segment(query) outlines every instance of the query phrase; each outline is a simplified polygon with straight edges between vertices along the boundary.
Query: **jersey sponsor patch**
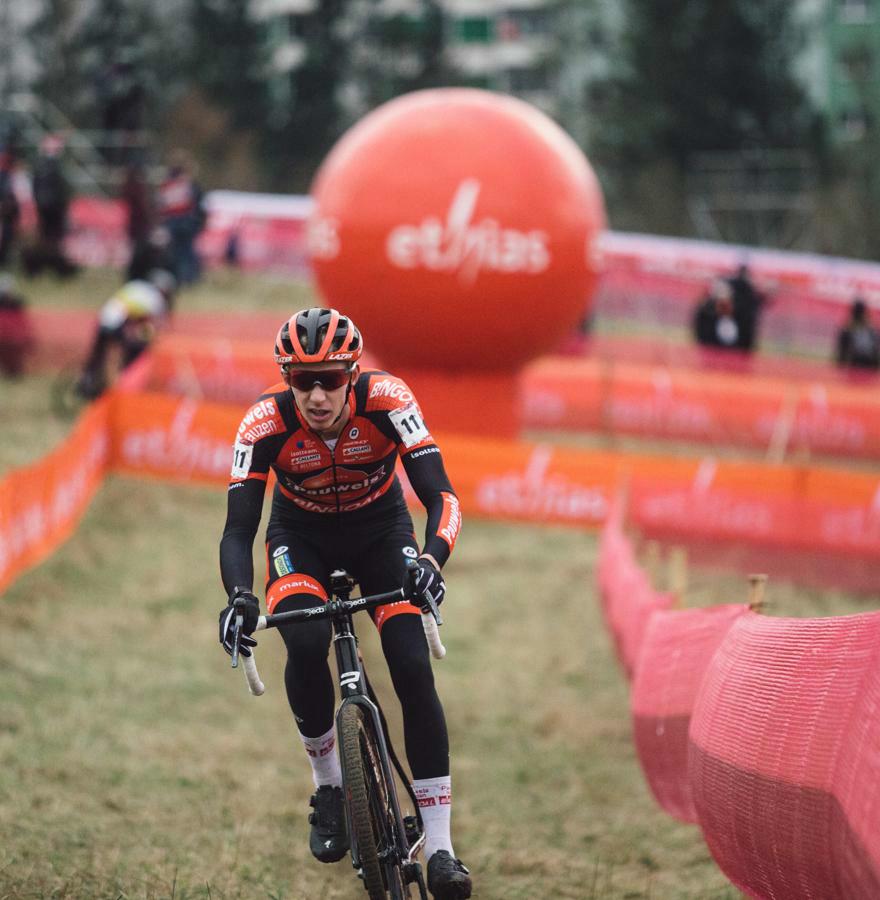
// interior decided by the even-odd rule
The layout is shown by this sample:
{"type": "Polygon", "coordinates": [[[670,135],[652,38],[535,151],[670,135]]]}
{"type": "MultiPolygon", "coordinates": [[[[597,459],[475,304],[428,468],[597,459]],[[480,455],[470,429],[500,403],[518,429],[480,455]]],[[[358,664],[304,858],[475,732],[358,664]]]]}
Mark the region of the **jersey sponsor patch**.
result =
{"type": "Polygon", "coordinates": [[[253,454],[253,445],[243,443],[237,440],[234,445],[233,465],[231,471],[231,477],[239,479],[247,478],[251,466],[253,454]]]}
{"type": "Polygon", "coordinates": [[[456,495],[443,491],[442,495],[444,504],[438,531],[438,535],[445,540],[452,552],[461,527],[461,515],[459,502],[456,495]]]}
{"type": "Polygon", "coordinates": [[[411,403],[399,409],[389,411],[388,416],[406,449],[414,446],[432,438],[418,408],[415,403],[411,403]]]}
{"type": "Polygon", "coordinates": [[[277,576],[282,576],[295,573],[295,570],[291,558],[286,547],[278,549],[285,552],[279,553],[277,550],[273,557],[273,563],[277,576]]]}

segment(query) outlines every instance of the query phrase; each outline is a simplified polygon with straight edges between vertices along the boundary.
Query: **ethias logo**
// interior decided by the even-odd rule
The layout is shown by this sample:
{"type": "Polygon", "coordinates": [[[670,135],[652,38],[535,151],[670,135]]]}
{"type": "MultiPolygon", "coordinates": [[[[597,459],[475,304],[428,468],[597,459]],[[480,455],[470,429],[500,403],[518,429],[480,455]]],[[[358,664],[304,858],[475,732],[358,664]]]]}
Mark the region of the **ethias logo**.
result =
{"type": "Polygon", "coordinates": [[[546,232],[539,230],[522,231],[503,227],[496,219],[486,218],[474,223],[474,214],[481,186],[477,178],[463,180],[456,191],[444,222],[433,216],[426,217],[420,225],[403,225],[395,227],[386,239],[386,254],[392,264],[403,269],[423,268],[440,272],[457,272],[464,282],[473,282],[481,271],[528,274],[537,274],[547,269],[551,261],[546,232]]]}

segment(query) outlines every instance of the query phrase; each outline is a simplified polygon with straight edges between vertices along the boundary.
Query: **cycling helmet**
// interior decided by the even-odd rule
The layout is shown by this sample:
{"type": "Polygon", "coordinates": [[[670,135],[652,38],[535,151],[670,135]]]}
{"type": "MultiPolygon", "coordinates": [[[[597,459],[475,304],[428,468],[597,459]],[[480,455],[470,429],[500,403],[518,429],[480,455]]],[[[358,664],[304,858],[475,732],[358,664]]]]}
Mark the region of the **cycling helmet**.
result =
{"type": "Polygon", "coordinates": [[[334,309],[316,307],[300,311],[283,323],[276,337],[274,355],[276,363],[283,367],[292,364],[304,364],[342,361],[354,365],[362,354],[362,340],[359,331],[350,318],[342,315],[334,309]]]}

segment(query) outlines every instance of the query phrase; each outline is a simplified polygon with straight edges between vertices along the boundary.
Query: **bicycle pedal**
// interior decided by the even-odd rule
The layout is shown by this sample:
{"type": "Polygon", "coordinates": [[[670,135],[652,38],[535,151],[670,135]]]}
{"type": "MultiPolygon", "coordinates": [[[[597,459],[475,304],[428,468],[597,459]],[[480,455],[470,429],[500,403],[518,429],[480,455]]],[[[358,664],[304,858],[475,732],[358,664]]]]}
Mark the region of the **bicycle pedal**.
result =
{"type": "Polygon", "coordinates": [[[421,879],[421,866],[419,862],[412,862],[404,865],[403,869],[404,871],[405,883],[409,884],[414,883],[418,883],[421,879]]]}

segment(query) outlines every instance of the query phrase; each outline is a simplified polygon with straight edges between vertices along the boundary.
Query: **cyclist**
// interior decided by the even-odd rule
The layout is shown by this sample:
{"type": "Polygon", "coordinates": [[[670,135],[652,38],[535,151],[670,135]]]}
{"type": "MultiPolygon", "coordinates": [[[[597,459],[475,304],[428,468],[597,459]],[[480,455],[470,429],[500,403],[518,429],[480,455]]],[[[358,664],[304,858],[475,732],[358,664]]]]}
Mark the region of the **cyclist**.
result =
{"type": "MultiPolygon", "coordinates": [[[[246,601],[245,634],[254,632],[260,604],[253,592],[253,550],[270,468],[277,476],[266,537],[266,603],[269,613],[310,606],[328,597],[330,571],[341,566],[358,579],[364,595],[394,590],[403,584],[410,559],[418,561],[414,582],[416,598],[442,600],[446,589],[440,570],[452,551],[460,528],[459,503],[445,472],[442,456],[406,383],[385,371],[359,370],[363,339],[351,319],[331,308],[312,308],[298,312],[280,326],[273,353],[283,381],[267,389],[245,415],[237,432],[228,498],[228,513],[220,548],[221,575],[230,603],[220,612],[220,640],[231,653],[234,599],[246,601]],[[421,553],[394,464],[399,456],[413,489],[427,511],[426,535],[421,553]]],[[[435,899],[471,897],[470,873],[454,855],[450,832],[451,792],[448,735],[443,711],[435,687],[418,605],[401,602],[380,607],[373,615],[394,687],[402,707],[406,751],[425,828],[428,885],[435,899]]],[[[316,791],[312,797],[310,850],[322,862],[338,862],[349,849],[333,724],[334,690],[328,657],[332,631],[328,621],[279,628],[287,650],[284,687],[311,766],[316,791]]],[[[243,638],[242,654],[256,642],[243,638]]]]}
{"type": "Polygon", "coordinates": [[[76,393],[87,399],[93,399],[103,393],[107,385],[106,359],[111,346],[117,345],[121,352],[121,369],[127,367],[149,346],[155,336],[156,329],[171,311],[176,285],[175,277],[167,270],[153,269],[147,279],[128,281],[101,306],[90,351],[76,386],[76,393]]]}

